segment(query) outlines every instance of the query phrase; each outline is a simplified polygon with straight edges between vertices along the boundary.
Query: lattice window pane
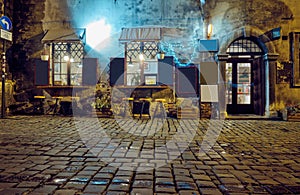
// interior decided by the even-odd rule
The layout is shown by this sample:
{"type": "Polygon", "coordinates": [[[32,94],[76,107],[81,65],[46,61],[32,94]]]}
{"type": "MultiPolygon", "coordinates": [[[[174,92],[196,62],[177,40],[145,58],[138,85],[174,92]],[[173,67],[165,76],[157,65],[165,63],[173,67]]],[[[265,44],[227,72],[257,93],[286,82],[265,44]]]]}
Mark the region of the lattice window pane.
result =
{"type": "Polygon", "coordinates": [[[80,42],[56,42],[58,43],[53,43],[53,60],[52,58],[54,69],[53,75],[54,81],[54,85],[80,85],[81,83],[82,71],[82,61],[84,54],[84,48],[82,43],[80,42]],[[70,70],[68,73],[67,68],[69,62],[70,66],[70,70]],[[70,83],[67,83],[68,80],[70,80],[70,83]]]}
{"type": "Polygon", "coordinates": [[[231,44],[227,50],[227,53],[262,53],[262,51],[260,47],[255,43],[252,41],[248,39],[241,39],[237,40],[232,43],[231,44]]]}

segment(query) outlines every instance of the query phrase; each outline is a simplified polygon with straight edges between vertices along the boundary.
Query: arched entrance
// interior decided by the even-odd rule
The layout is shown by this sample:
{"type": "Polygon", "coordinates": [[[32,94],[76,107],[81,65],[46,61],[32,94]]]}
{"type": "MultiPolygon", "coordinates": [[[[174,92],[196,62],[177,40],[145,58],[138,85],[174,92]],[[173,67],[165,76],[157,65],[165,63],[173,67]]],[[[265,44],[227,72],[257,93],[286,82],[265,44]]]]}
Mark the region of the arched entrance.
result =
{"type": "Polygon", "coordinates": [[[265,110],[265,72],[263,58],[264,53],[262,48],[259,46],[257,38],[253,37],[248,37],[246,38],[239,38],[232,42],[227,49],[228,58],[226,63],[225,78],[226,83],[225,90],[225,102],[227,106],[226,110],[228,114],[254,114],[263,115],[265,110]]]}

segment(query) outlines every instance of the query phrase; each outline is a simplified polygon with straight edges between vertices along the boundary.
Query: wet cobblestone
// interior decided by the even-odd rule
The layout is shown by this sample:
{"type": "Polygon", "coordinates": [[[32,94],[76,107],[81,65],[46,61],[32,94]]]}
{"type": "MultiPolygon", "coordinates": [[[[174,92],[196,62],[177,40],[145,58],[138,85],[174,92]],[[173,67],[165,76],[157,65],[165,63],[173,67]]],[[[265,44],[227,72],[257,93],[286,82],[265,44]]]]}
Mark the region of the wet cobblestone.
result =
{"type": "Polygon", "coordinates": [[[193,194],[300,194],[300,144],[298,140],[300,136],[300,122],[238,120],[215,121],[203,120],[185,120],[167,119],[163,121],[132,120],[98,119],[85,117],[78,127],[73,117],[41,116],[15,116],[0,120],[0,194],[53,194],[57,195],[102,194],[176,194],[180,195],[193,194]],[[211,144],[211,149],[201,153],[200,149],[203,145],[209,124],[213,123],[214,127],[221,126],[221,131],[212,144],[207,140],[207,145],[211,144]],[[185,135],[195,131],[189,143],[184,142],[185,135]]]}

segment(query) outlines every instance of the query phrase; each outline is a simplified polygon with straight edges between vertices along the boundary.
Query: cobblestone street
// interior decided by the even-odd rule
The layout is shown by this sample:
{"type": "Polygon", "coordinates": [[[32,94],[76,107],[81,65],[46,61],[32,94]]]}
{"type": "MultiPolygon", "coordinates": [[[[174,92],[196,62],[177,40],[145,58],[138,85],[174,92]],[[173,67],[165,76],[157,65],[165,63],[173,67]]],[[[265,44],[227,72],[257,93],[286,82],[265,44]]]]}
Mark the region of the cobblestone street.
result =
{"type": "Polygon", "coordinates": [[[150,120],[116,119],[110,119],[91,117],[78,118],[74,117],[44,116],[12,116],[0,120],[1,125],[0,132],[0,195],[25,194],[35,195],[48,194],[62,195],[129,194],[143,195],[160,194],[209,194],[213,195],[222,194],[300,194],[300,122],[295,122],[260,120],[197,120],[155,119],[150,120]]]}

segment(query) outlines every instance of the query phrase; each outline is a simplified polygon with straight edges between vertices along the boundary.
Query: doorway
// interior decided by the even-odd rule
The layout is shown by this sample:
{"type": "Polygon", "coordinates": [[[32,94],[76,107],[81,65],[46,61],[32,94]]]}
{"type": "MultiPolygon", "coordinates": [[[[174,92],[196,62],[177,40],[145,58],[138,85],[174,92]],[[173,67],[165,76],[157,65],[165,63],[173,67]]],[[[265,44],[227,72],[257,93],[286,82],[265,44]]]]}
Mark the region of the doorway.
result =
{"type": "Polygon", "coordinates": [[[227,112],[231,114],[253,114],[253,105],[252,98],[253,94],[252,79],[252,63],[245,61],[233,61],[235,62],[226,63],[226,81],[228,84],[226,92],[227,112]]]}
{"type": "Polygon", "coordinates": [[[230,57],[227,61],[226,66],[226,73],[225,77],[226,81],[226,93],[225,95],[227,108],[226,110],[228,114],[251,114],[264,115],[264,87],[265,83],[264,76],[264,66],[262,58],[263,54],[262,50],[252,39],[239,39],[231,43],[227,51],[230,57]]]}

